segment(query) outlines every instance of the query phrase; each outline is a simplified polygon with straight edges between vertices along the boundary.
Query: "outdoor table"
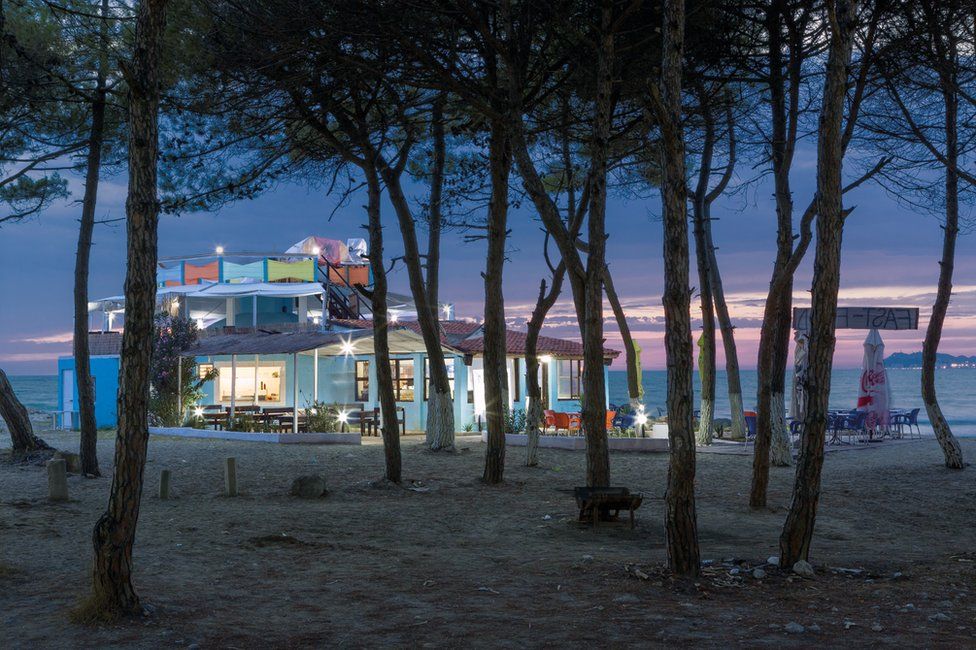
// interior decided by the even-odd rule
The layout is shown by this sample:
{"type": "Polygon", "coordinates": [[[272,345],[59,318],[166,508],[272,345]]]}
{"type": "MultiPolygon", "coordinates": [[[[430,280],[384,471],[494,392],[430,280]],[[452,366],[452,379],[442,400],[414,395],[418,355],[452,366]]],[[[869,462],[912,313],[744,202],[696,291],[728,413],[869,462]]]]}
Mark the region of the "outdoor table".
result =
{"type": "Polygon", "coordinates": [[[220,430],[227,424],[228,418],[228,412],[204,412],[201,417],[202,417],[205,426],[213,426],[215,430],[220,430]]]}

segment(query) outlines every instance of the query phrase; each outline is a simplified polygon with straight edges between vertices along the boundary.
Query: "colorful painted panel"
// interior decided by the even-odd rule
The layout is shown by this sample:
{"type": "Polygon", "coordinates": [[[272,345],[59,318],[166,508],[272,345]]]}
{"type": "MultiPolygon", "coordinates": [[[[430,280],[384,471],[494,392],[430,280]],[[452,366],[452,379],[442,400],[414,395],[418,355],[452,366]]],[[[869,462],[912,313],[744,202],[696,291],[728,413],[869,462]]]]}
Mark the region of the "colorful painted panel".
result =
{"type": "Polygon", "coordinates": [[[308,282],[313,282],[315,278],[315,266],[314,261],[309,259],[292,262],[287,262],[272,260],[267,260],[267,280],[270,282],[289,280],[308,282]]]}
{"type": "Polygon", "coordinates": [[[219,262],[215,261],[210,263],[201,265],[196,265],[189,263],[185,263],[184,270],[184,284],[198,284],[202,281],[219,282],[219,262]]]}
{"type": "Polygon", "coordinates": [[[169,267],[160,265],[157,271],[157,284],[160,286],[177,286],[183,284],[183,267],[182,263],[178,263],[169,267]]]}
{"type": "Polygon", "coordinates": [[[245,264],[239,264],[226,261],[223,262],[223,282],[232,282],[250,279],[260,281],[264,281],[264,260],[245,264]]]}

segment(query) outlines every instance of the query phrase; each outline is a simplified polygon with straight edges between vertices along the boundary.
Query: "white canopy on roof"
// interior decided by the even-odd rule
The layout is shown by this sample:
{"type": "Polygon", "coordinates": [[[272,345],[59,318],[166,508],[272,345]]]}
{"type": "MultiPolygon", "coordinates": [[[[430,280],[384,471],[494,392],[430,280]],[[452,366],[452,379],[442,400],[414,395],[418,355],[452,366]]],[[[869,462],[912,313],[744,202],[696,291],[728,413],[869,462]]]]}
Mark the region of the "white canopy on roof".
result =
{"type": "Polygon", "coordinates": [[[157,292],[158,297],[170,294],[179,294],[187,297],[212,298],[228,298],[257,296],[262,297],[279,297],[283,298],[316,295],[322,294],[324,290],[321,284],[313,282],[291,283],[242,282],[244,283],[216,283],[196,285],[189,285],[160,288],[157,292]]]}
{"type": "MultiPolygon", "coordinates": [[[[256,296],[263,297],[292,298],[306,296],[320,296],[324,290],[321,284],[312,282],[300,283],[284,283],[245,282],[241,283],[211,283],[162,287],[157,290],[157,302],[165,297],[181,296],[192,298],[208,298],[221,299],[256,296]]],[[[100,311],[118,311],[124,309],[124,296],[112,296],[88,303],[89,312],[100,311]]]]}

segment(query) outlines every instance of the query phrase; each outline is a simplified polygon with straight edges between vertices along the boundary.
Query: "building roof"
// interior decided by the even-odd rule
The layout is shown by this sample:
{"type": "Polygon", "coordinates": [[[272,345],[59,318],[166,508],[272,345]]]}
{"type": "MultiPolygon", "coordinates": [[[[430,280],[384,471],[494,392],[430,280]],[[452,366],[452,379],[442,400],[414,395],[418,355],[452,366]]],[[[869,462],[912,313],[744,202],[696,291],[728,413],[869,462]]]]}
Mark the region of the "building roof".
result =
{"type": "MultiPolygon", "coordinates": [[[[550,355],[560,357],[583,357],[583,346],[581,342],[544,336],[539,336],[537,346],[537,354],[542,355],[550,355]]],[[[506,330],[506,353],[511,354],[525,354],[527,333],[514,330],[506,330]]],[[[460,342],[457,347],[464,352],[472,354],[482,354],[484,350],[484,338],[480,336],[466,339],[460,342]]],[[[604,348],[603,353],[605,358],[615,358],[620,355],[620,351],[604,348]]]]}
{"type": "MultiPolygon", "coordinates": [[[[482,325],[476,322],[455,320],[443,320],[439,322],[442,331],[441,340],[442,344],[457,347],[462,341],[481,329],[482,325]]],[[[337,325],[351,329],[373,329],[373,321],[368,319],[336,319],[331,322],[337,325]]],[[[405,328],[422,335],[421,327],[418,321],[409,321],[399,320],[395,323],[390,323],[389,329],[405,328]]]]}
{"type": "Polygon", "coordinates": [[[89,332],[89,355],[94,356],[106,356],[119,355],[121,351],[122,336],[121,332],[111,331],[107,332],[97,331],[89,332]]]}
{"type": "MultiPolygon", "coordinates": [[[[471,354],[482,354],[484,350],[483,336],[475,336],[482,328],[482,324],[469,321],[440,321],[442,332],[442,343],[454,347],[463,352],[471,354]]],[[[537,348],[538,354],[565,357],[583,357],[583,345],[577,341],[539,336],[537,348]]],[[[527,333],[514,330],[506,330],[506,351],[510,354],[525,354],[527,333]]],[[[372,320],[351,320],[343,319],[333,321],[335,324],[353,329],[370,329],[373,325],[372,320]]],[[[390,325],[391,330],[396,327],[407,328],[418,333],[422,332],[418,321],[401,321],[390,325]]],[[[604,357],[615,358],[620,355],[620,351],[604,348],[604,357]]]]}
{"type": "MultiPolygon", "coordinates": [[[[372,331],[364,329],[347,332],[338,332],[311,330],[293,331],[256,330],[245,333],[231,332],[201,337],[196,344],[182,351],[181,355],[190,357],[211,356],[291,354],[317,350],[327,356],[349,356],[374,354],[372,331]]],[[[388,332],[389,345],[391,354],[407,354],[425,351],[424,341],[420,335],[408,329],[402,328],[388,332]]]]}

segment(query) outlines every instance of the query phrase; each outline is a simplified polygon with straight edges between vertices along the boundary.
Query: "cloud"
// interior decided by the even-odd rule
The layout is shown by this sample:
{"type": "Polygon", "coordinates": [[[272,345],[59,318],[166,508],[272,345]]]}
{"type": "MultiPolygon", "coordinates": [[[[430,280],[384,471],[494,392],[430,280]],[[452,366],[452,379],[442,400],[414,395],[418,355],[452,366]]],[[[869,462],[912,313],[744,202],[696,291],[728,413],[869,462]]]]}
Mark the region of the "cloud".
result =
{"type": "Polygon", "coordinates": [[[14,353],[0,354],[0,362],[10,363],[23,362],[55,361],[64,354],[60,352],[32,352],[30,353],[14,353]]]}
{"type": "Polygon", "coordinates": [[[45,344],[58,344],[71,343],[73,340],[73,333],[69,331],[70,332],[65,332],[35,337],[29,337],[16,339],[12,339],[11,342],[20,343],[45,344]]]}

